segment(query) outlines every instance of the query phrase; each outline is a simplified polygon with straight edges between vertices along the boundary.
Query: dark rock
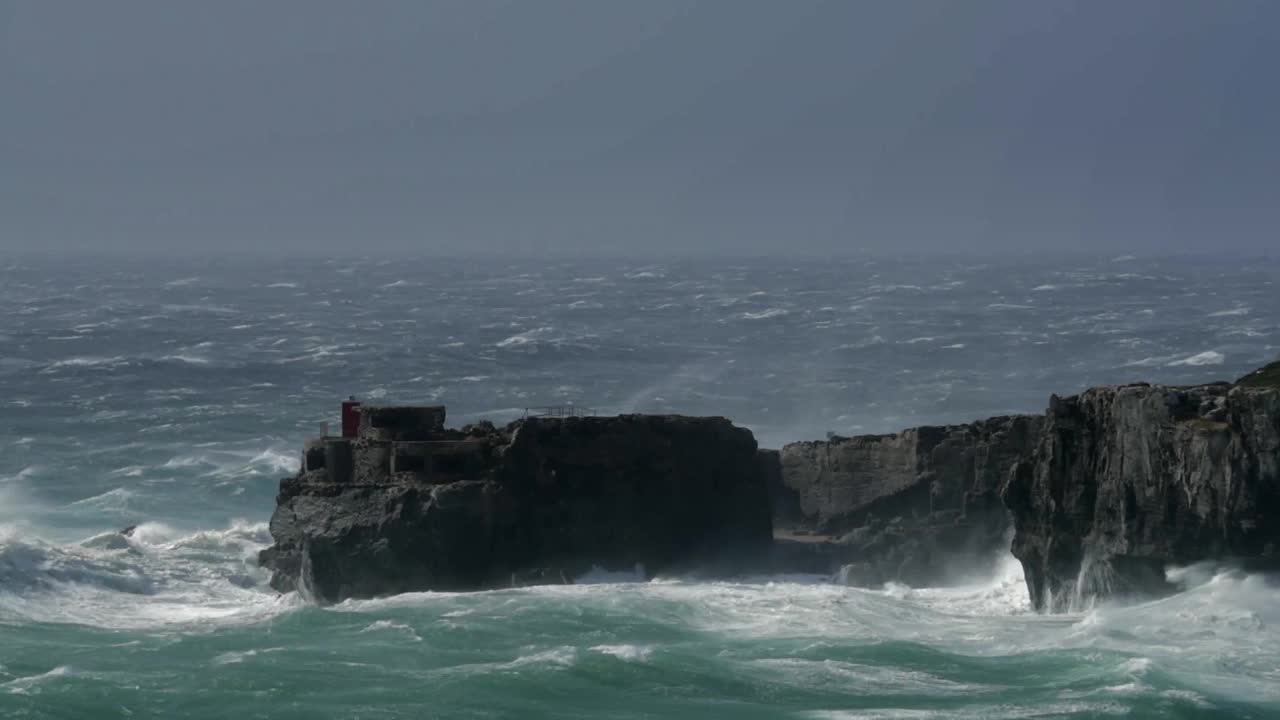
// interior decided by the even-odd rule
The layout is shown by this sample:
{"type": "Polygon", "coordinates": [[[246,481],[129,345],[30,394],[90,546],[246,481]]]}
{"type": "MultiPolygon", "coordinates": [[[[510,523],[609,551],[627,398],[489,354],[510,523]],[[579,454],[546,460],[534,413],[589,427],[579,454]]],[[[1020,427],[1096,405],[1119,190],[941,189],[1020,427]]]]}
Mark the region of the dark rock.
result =
{"type": "Polygon", "coordinates": [[[1061,610],[1097,597],[1157,594],[1166,591],[1165,567],[1212,559],[1239,558],[1258,566],[1280,565],[1280,389],[1265,386],[1254,373],[1250,383],[1176,387],[1141,385],[1093,388],[1077,396],[1052,399],[1032,470],[1018,473],[1003,493],[1016,527],[1012,550],[1022,563],[1032,600],[1039,609],[1061,610]]]}
{"type": "Polygon", "coordinates": [[[345,480],[335,481],[328,468],[304,468],[297,476],[283,480],[270,528],[275,544],[261,553],[260,564],[273,569],[272,586],[282,591],[298,589],[323,602],[423,590],[456,590],[566,581],[592,568],[630,570],[640,563],[649,574],[760,556],[772,541],[768,495],[751,433],[722,418],[634,415],[615,417],[530,418],[499,431],[491,425],[470,426],[463,432],[443,431],[411,418],[409,431],[387,422],[356,439],[341,440],[350,451],[351,470],[339,470],[345,480]]]}
{"type": "Polygon", "coordinates": [[[851,437],[789,444],[781,450],[779,489],[774,489],[775,505],[775,525],[818,533],[830,539],[824,552],[834,566],[849,566],[842,573],[851,583],[875,585],[894,580],[920,586],[961,582],[992,567],[1006,546],[1010,520],[999,498],[1004,485],[1019,466],[1024,465],[1036,443],[1042,419],[1036,416],[1008,416],[962,425],[914,428],[896,434],[851,437]]]}
{"type": "Polygon", "coordinates": [[[804,526],[805,517],[801,509],[799,493],[784,482],[782,469],[781,452],[777,450],[761,449],[758,453],[758,463],[769,498],[775,527],[794,528],[804,526]]]}

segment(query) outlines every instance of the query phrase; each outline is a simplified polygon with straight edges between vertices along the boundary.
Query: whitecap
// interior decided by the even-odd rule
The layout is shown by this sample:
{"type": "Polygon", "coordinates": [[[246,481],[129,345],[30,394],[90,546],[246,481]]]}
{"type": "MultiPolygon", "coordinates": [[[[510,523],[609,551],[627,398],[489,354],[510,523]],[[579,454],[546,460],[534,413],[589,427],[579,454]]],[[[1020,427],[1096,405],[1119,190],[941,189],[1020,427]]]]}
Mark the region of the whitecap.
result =
{"type": "Polygon", "coordinates": [[[533,653],[519,656],[515,659],[498,667],[510,669],[533,664],[543,664],[564,667],[572,666],[577,661],[577,648],[570,646],[562,646],[533,653]]]}
{"type": "Polygon", "coordinates": [[[496,343],[496,347],[503,348],[518,348],[537,344],[538,340],[553,332],[554,328],[548,326],[544,326],[513,335],[496,343]]]}
{"type": "Polygon", "coordinates": [[[300,460],[295,453],[269,448],[261,451],[250,459],[248,463],[235,474],[239,475],[264,472],[293,474],[300,469],[300,460]]]}
{"type": "Polygon", "coordinates": [[[172,354],[160,357],[159,361],[175,362],[192,365],[208,365],[212,362],[206,358],[194,355],[184,354],[172,354]]]}
{"type": "Polygon", "coordinates": [[[7,688],[10,694],[28,694],[33,687],[47,680],[71,674],[72,670],[69,666],[61,665],[41,674],[17,678],[13,680],[0,684],[0,687],[7,688]]]}
{"type": "Polygon", "coordinates": [[[88,506],[103,511],[121,512],[127,509],[130,501],[135,494],[126,488],[116,488],[105,492],[69,503],[68,507],[83,507],[88,506]]]}
{"type": "Polygon", "coordinates": [[[362,633],[385,631],[393,631],[408,636],[413,642],[422,642],[421,636],[417,633],[413,627],[407,624],[384,619],[376,621],[360,631],[362,633]]]}
{"type": "Polygon", "coordinates": [[[282,648],[267,648],[263,649],[251,649],[243,651],[231,651],[220,654],[213,658],[212,663],[216,665],[237,664],[242,662],[247,658],[254,657],[261,653],[276,652],[284,649],[282,648]]]}
{"type": "Polygon", "coordinates": [[[1219,352],[1210,350],[1203,352],[1178,360],[1169,363],[1169,366],[1204,366],[1221,365],[1225,360],[1225,355],[1219,352]]]}
{"type": "Polygon", "coordinates": [[[747,312],[742,314],[741,318],[747,320],[759,320],[785,316],[789,314],[788,310],[780,308],[769,308],[769,309],[757,312],[747,312]]]}
{"type": "Polygon", "coordinates": [[[1247,315],[1251,312],[1251,308],[1246,306],[1242,306],[1233,309],[1225,310],[1209,313],[1207,317],[1221,317],[1242,316],[1247,315]]]}
{"type": "Polygon", "coordinates": [[[50,372],[65,368],[84,368],[107,367],[115,366],[127,363],[128,359],[122,356],[103,357],[97,356],[80,356],[57,361],[47,366],[43,372],[50,372]]]}
{"type": "Polygon", "coordinates": [[[646,662],[653,652],[653,648],[649,646],[628,644],[619,644],[617,645],[601,645],[591,646],[591,650],[602,654],[612,656],[621,660],[632,662],[646,662]]]}
{"type": "Polygon", "coordinates": [[[873,335],[872,337],[853,343],[847,343],[840,345],[835,349],[842,350],[861,349],[886,343],[887,341],[881,335],[873,335]]]}
{"type": "Polygon", "coordinates": [[[1172,356],[1149,356],[1137,360],[1124,363],[1123,367],[1152,367],[1168,363],[1172,356]]]}

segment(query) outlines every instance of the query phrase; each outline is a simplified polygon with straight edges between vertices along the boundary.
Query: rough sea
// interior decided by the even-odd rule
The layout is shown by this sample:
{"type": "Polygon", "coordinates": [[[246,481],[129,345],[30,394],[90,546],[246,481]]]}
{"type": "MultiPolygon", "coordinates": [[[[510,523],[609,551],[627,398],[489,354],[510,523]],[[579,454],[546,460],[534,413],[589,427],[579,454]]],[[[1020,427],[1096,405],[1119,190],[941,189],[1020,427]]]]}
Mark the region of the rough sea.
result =
{"type": "Polygon", "coordinates": [[[753,430],[763,445],[1044,409],[1050,393],[1134,380],[1188,383],[1234,378],[1280,354],[1280,260],[1078,258],[605,261],[309,259],[259,260],[0,259],[0,718],[1280,718],[1280,588],[1273,579],[1206,567],[1170,568],[1186,590],[1163,600],[1049,616],[1032,614],[1016,561],[965,588],[848,588],[816,576],[754,577],[730,583],[596,574],[575,585],[459,594],[424,593],[320,607],[271,592],[257,563],[279,478],[296,470],[302,441],[326,421],[336,429],[341,399],[447,403],[452,423],[514,420],[529,406],[574,403],[606,413],[641,411],[724,415],[753,430]]]}

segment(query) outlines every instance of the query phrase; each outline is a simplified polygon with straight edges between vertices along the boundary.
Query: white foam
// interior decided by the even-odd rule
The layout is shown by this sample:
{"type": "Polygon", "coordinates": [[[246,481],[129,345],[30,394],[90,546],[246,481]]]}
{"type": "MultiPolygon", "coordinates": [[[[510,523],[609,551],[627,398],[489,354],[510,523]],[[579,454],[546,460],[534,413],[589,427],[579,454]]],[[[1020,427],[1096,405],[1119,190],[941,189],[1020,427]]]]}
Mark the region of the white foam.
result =
{"type": "Polygon", "coordinates": [[[359,632],[364,633],[386,631],[391,631],[408,636],[413,642],[422,642],[422,638],[418,634],[413,627],[407,624],[388,620],[378,620],[364,628],[359,632]]]}
{"type": "Polygon", "coordinates": [[[71,667],[66,665],[60,665],[46,672],[31,676],[20,677],[2,684],[0,686],[4,688],[11,694],[23,695],[28,694],[39,685],[49,680],[73,674],[71,667]]]}
{"type": "Polygon", "coordinates": [[[1252,309],[1246,306],[1237,307],[1237,308],[1219,311],[1208,314],[1208,317],[1224,317],[1243,316],[1248,315],[1252,309]]]}
{"type": "Polygon", "coordinates": [[[576,663],[578,655],[577,648],[569,646],[558,647],[531,653],[531,654],[519,656],[515,659],[498,667],[509,669],[530,665],[546,665],[560,667],[569,667],[576,663]]]}
{"type": "Polygon", "coordinates": [[[103,357],[99,356],[79,356],[57,361],[47,366],[43,372],[51,372],[66,368],[90,368],[119,366],[127,363],[128,359],[122,356],[103,357]]]}
{"type": "Polygon", "coordinates": [[[106,492],[70,503],[69,507],[92,507],[101,511],[111,511],[118,512],[126,509],[134,495],[132,491],[125,488],[116,488],[106,492]]]}
{"type": "Polygon", "coordinates": [[[265,573],[256,566],[256,554],[270,540],[265,525],[239,522],[226,529],[186,533],[160,523],[146,523],[135,528],[130,538],[115,532],[102,533],[77,544],[58,545],[27,536],[12,527],[0,533],[0,621],[72,623],[122,629],[198,624],[255,622],[299,606],[296,596],[278,596],[265,589],[265,573]]]}
{"type": "Polygon", "coordinates": [[[535,345],[543,338],[554,332],[554,328],[547,326],[543,326],[531,330],[516,334],[496,343],[496,347],[503,348],[517,348],[535,345]]]}
{"type": "Polygon", "coordinates": [[[630,662],[646,662],[653,653],[653,647],[644,645],[620,644],[618,645],[597,645],[589,648],[593,651],[630,662]]]}
{"type": "Polygon", "coordinates": [[[285,648],[277,647],[269,647],[271,648],[251,649],[243,651],[231,651],[220,654],[213,659],[212,663],[216,665],[237,664],[242,662],[247,658],[249,658],[264,654],[283,651],[285,648]]]}
{"type": "Polygon", "coordinates": [[[211,364],[211,361],[207,358],[197,355],[177,353],[179,354],[173,354],[161,356],[158,360],[166,362],[174,362],[192,365],[200,365],[202,366],[211,364]]]}
{"type": "Polygon", "coordinates": [[[637,583],[645,582],[646,578],[645,570],[642,564],[637,563],[633,569],[620,571],[609,571],[596,566],[580,576],[574,578],[574,583],[579,585],[592,584],[637,583]]]}
{"type": "Polygon", "coordinates": [[[1169,366],[1211,366],[1224,364],[1225,359],[1225,355],[1216,351],[1210,350],[1168,363],[1169,366]]]}
{"type": "Polygon", "coordinates": [[[770,308],[765,310],[757,312],[746,312],[741,315],[742,319],[749,320],[759,320],[785,316],[789,314],[788,310],[781,308],[770,308]]]}

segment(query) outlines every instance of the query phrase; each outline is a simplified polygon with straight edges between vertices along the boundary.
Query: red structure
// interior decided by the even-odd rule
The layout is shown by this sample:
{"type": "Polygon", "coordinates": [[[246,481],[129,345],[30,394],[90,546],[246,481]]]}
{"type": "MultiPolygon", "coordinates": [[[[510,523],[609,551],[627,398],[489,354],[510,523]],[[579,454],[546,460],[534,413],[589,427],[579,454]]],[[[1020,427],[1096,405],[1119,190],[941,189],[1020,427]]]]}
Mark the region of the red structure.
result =
{"type": "Polygon", "coordinates": [[[342,435],[346,438],[353,438],[358,436],[360,416],[358,409],[361,404],[352,397],[342,403],[341,415],[342,421],[342,435]]]}

